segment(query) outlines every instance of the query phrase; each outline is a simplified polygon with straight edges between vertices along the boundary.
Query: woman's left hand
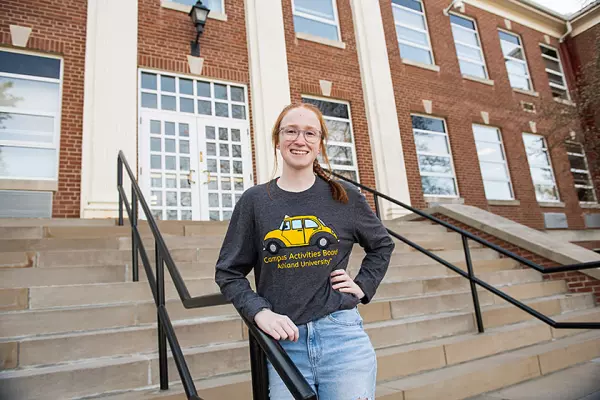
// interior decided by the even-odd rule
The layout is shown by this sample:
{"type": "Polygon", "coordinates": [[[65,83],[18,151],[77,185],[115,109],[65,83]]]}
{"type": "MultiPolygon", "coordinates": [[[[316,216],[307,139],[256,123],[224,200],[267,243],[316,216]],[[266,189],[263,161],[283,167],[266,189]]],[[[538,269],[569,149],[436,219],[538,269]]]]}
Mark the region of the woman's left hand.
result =
{"type": "Polygon", "coordinates": [[[333,285],[333,288],[342,292],[354,294],[358,299],[362,299],[365,295],[361,288],[359,287],[347,273],[344,269],[340,269],[332,272],[331,275],[331,281],[333,285]]]}

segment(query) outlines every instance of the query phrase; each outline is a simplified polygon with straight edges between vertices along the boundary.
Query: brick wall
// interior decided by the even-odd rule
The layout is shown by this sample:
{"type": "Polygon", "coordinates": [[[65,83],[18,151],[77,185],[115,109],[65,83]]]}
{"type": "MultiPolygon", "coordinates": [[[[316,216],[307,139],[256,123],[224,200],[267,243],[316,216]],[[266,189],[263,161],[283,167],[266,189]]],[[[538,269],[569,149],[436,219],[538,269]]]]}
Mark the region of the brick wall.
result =
{"type": "MultiPolygon", "coordinates": [[[[512,21],[512,32],[519,34],[522,39],[535,91],[539,92],[539,98],[515,92],[510,86],[498,35],[498,28],[506,29],[504,19],[469,5],[464,14],[476,20],[490,78],[495,84],[491,86],[463,79],[460,72],[449,18],[443,15],[442,9],[450,3],[445,0],[424,0],[434,57],[441,72],[431,71],[402,63],[396,36],[391,1],[380,0],[394,87],[412,204],[420,208],[426,206],[422,192],[410,117],[411,113],[424,113],[423,99],[433,101],[433,116],[445,118],[447,124],[460,195],[465,200],[465,204],[476,206],[538,229],[544,228],[542,212],[563,212],[567,214],[569,227],[573,229],[584,228],[582,213],[573,185],[566,152],[563,147],[556,147],[550,153],[562,202],[567,203],[565,208],[541,208],[536,200],[522,138],[522,132],[531,132],[529,121],[536,121],[539,134],[547,134],[548,121],[541,120],[538,115],[520,110],[520,101],[534,103],[539,107],[541,101],[553,101],[540,50],[539,43],[545,43],[543,34],[512,21]],[[501,129],[516,199],[520,201],[520,206],[490,206],[486,199],[472,129],[472,123],[484,124],[480,111],[490,112],[490,125],[501,129]]],[[[558,42],[553,39],[551,45],[558,49],[558,42]]]]}
{"type": "Polygon", "coordinates": [[[294,30],[292,9],[290,0],[282,0],[291,95],[293,102],[301,102],[301,95],[310,95],[322,97],[319,80],[327,80],[333,82],[331,98],[349,102],[361,183],[375,187],[375,180],[368,127],[365,112],[361,78],[351,9],[349,0],[337,0],[338,15],[340,20],[341,40],[346,46],[345,50],[338,48],[297,38],[294,30]]]}
{"type": "MultiPolygon", "coordinates": [[[[434,216],[455,226],[503,248],[543,267],[552,267],[562,265],[553,261],[533,253],[516,245],[507,242],[487,233],[481,231],[444,215],[438,214],[434,214],[434,216]]],[[[593,292],[597,303],[600,304],[600,281],[592,277],[577,271],[567,272],[548,274],[543,275],[543,280],[562,280],[566,281],[569,292],[576,293],[593,292]]]]}
{"type": "MultiPolygon", "coordinates": [[[[567,48],[572,58],[573,69],[575,74],[579,74],[582,67],[588,65],[594,61],[597,55],[600,39],[600,25],[597,25],[567,41],[567,48]]],[[[595,146],[590,145],[586,146],[586,155],[590,165],[600,165],[599,159],[600,157],[600,149],[598,144],[595,146]]],[[[600,168],[590,170],[596,191],[597,198],[600,199],[600,168]]],[[[596,129],[600,126],[600,112],[596,111],[595,125],[596,129]]]]}
{"type": "Polygon", "coordinates": [[[59,55],[63,58],[63,85],[59,156],[58,189],[53,196],[53,217],[62,218],[78,218],[80,209],[80,184],[83,104],[86,28],[87,9],[85,1],[67,0],[56,2],[36,2],[29,0],[3,0],[0,9],[0,46],[11,47],[10,25],[18,25],[33,28],[26,49],[42,55],[45,53],[59,55]]]}

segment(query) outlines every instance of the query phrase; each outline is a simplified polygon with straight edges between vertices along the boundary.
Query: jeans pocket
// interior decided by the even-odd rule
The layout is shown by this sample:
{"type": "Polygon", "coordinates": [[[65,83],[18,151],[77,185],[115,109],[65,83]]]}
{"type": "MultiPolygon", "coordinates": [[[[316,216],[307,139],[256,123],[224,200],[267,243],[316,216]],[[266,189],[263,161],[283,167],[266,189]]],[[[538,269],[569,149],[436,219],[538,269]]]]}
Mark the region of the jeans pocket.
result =
{"type": "Polygon", "coordinates": [[[357,307],[347,310],[339,310],[332,313],[328,315],[328,319],[334,323],[339,325],[346,326],[357,326],[362,324],[363,320],[359,313],[357,307]]]}

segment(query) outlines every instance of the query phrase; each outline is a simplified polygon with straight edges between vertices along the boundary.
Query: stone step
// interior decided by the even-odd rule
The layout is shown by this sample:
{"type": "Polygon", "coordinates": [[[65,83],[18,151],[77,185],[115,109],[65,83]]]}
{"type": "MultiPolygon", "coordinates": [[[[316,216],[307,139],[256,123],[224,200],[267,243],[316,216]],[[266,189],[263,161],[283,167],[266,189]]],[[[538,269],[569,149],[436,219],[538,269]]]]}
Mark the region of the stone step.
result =
{"type": "Polygon", "coordinates": [[[458,400],[518,383],[557,371],[600,356],[600,331],[591,331],[546,343],[539,344],[478,360],[444,368],[379,384],[377,398],[383,400],[410,399],[419,400],[443,398],[450,400],[458,400]]]}
{"type": "Polygon", "coordinates": [[[446,228],[440,225],[420,222],[406,222],[388,221],[384,221],[384,225],[389,229],[401,235],[405,233],[444,233],[449,231],[446,228]]]}
{"type": "MultiPolygon", "coordinates": [[[[156,310],[153,302],[136,303],[133,319],[138,327],[112,329],[91,332],[50,334],[42,337],[26,337],[21,340],[8,338],[4,339],[5,345],[12,342],[18,349],[20,367],[32,364],[53,363],[93,357],[151,351],[153,347],[146,349],[149,343],[154,346],[156,342],[154,334],[155,328],[146,325],[156,322],[156,310]],[[43,351],[47,346],[48,352],[43,351]]],[[[235,310],[231,305],[199,309],[185,310],[178,299],[167,302],[170,318],[177,327],[180,344],[185,347],[202,345],[213,342],[223,342],[235,340],[225,334],[228,329],[217,324],[223,320],[223,325],[231,327],[233,319],[239,321],[239,328],[241,333],[241,322],[235,310]]],[[[402,319],[415,314],[405,314],[398,310],[406,300],[381,300],[359,307],[365,323],[380,322],[392,319],[402,319]]],[[[437,309],[427,310],[431,314],[437,314],[449,311],[472,309],[470,293],[439,295],[438,303],[442,305],[437,309]],[[462,303],[458,307],[456,300],[447,301],[453,296],[461,296],[462,303]]],[[[414,302],[413,307],[417,309],[425,307],[432,296],[424,296],[422,304],[414,302]]],[[[59,319],[61,323],[76,329],[80,327],[71,321],[57,317],[48,320],[59,319]]],[[[44,324],[46,315],[29,315],[44,324]]],[[[495,304],[490,294],[487,300],[480,298],[482,304],[495,304]]],[[[93,314],[101,309],[88,309],[87,318],[94,318],[93,314]]],[[[540,282],[536,285],[548,285],[556,282],[540,282]]],[[[123,314],[112,306],[113,314],[123,314]]],[[[80,315],[77,308],[74,313],[75,319],[80,315]]],[[[522,300],[530,298],[525,295],[517,298],[522,300]]],[[[47,331],[54,329],[47,325],[47,331]]],[[[130,304],[123,304],[126,309],[130,304]]],[[[581,296],[591,297],[583,293],[581,296]]],[[[406,299],[412,301],[419,299],[406,299]]]]}
{"type": "MultiPolygon", "coordinates": [[[[455,272],[443,265],[435,262],[432,264],[404,266],[396,267],[391,265],[386,274],[387,278],[407,279],[423,277],[455,276],[455,272]]],[[[473,265],[475,274],[498,271],[503,270],[507,270],[519,268],[520,264],[512,259],[502,258],[503,259],[481,260],[474,260],[473,265]]],[[[453,264],[466,272],[467,268],[465,261],[455,262],[453,264]]]]}
{"type": "MultiPolygon", "coordinates": [[[[95,266],[87,267],[74,267],[38,268],[34,267],[24,268],[0,268],[0,289],[11,288],[24,288],[38,286],[66,285],[83,284],[122,282],[132,279],[130,269],[127,265],[108,265],[99,267],[95,266]]],[[[141,270],[139,274],[145,274],[141,270]]]]}
{"type": "Polygon", "coordinates": [[[97,227],[112,226],[116,225],[116,219],[86,219],[64,218],[0,218],[0,227],[7,228],[30,227],[44,227],[59,226],[82,227],[97,227]]]}
{"type": "MultiPolygon", "coordinates": [[[[33,287],[29,289],[29,308],[34,309],[109,304],[117,304],[148,301],[152,299],[150,288],[146,281],[105,284],[74,285],[39,287],[33,287]]],[[[453,291],[469,291],[469,286],[467,280],[458,276],[451,277],[429,277],[405,281],[384,279],[377,292],[375,299],[383,299],[416,296],[431,293],[453,291]]],[[[541,282],[541,275],[535,271],[523,270],[510,270],[482,274],[481,278],[492,285],[523,284],[529,282],[541,282]]],[[[197,296],[219,292],[213,276],[209,278],[191,279],[185,281],[191,296],[197,296]]],[[[165,281],[166,299],[179,298],[171,281],[165,281]]],[[[254,287],[254,279],[250,278],[251,286],[254,287]]]]}
{"type": "MultiPolygon", "coordinates": [[[[383,381],[378,388],[377,396],[395,394],[395,391],[383,388],[386,382],[398,377],[441,368],[469,360],[474,360],[494,354],[522,348],[526,346],[564,336],[556,336],[555,331],[537,320],[486,331],[484,334],[472,333],[407,345],[387,348],[377,350],[378,364],[378,381],[383,381]],[[452,355],[446,359],[446,350],[452,355]]],[[[196,386],[201,397],[209,399],[231,398],[252,400],[250,378],[249,374],[239,373],[221,377],[197,380],[196,386]]],[[[180,383],[172,383],[169,391],[159,391],[156,387],[144,390],[103,395],[98,398],[109,400],[136,400],[145,399],[182,400],[186,399],[180,383]]],[[[597,321],[600,317],[600,310],[586,310],[562,315],[555,318],[560,321],[597,321]]],[[[570,332],[571,335],[583,333],[582,331],[570,332]]],[[[446,398],[442,396],[430,398],[446,398]]]]}

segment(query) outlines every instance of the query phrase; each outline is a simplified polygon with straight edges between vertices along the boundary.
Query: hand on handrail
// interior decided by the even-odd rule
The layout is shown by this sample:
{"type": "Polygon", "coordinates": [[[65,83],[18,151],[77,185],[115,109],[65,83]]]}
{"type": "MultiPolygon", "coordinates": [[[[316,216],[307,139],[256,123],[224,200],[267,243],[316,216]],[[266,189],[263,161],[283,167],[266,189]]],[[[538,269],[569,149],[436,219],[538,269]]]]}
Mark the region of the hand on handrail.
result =
{"type": "Polygon", "coordinates": [[[261,330],[269,335],[276,340],[288,340],[297,342],[299,338],[299,331],[296,325],[292,322],[290,318],[284,315],[278,314],[268,309],[263,309],[255,315],[254,320],[256,324],[261,330]]]}

